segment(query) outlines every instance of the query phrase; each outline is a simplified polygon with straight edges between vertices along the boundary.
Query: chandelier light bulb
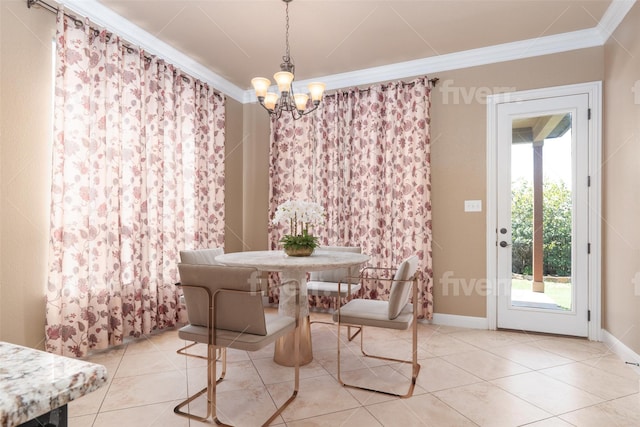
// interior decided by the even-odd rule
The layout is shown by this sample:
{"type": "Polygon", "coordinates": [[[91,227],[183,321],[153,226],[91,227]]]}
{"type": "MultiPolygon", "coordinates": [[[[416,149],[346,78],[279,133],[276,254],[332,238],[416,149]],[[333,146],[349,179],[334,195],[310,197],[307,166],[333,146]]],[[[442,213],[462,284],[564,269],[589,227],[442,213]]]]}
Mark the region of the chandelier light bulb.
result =
{"type": "Polygon", "coordinates": [[[278,86],[278,88],[281,93],[286,92],[290,92],[291,88],[291,84],[295,76],[291,73],[286,71],[281,71],[274,74],[274,78],[278,86]]]}
{"type": "Polygon", "coordinates": [[[320,82],[311,82],[313,83],[309,83],[308,87],[312,101],[316,104],[320,102],[322,98],[326,86],[324,83],[320,82]]]}
{"type": "Polygon", "coordinates": [[[309,97],[307,94],[294,94],[294,100],[298,111],[303,112],[306,108],[306,107],[309,97]]]}
{"type": "Polygon", "coordinates": [[[261,77],[257,77],[250,80],[254,88],[257,98],[263,98],[266,96],[269,86],[270,88],[271,83],[269,79],[261,77]]]}
{"type": "Polygon", "coordinates": [[[273,92],[267,92],[264,101],[264,105],[267,109],[272,111],[275,107],[278,100],[278,94],[277,94],[273,92]]]}

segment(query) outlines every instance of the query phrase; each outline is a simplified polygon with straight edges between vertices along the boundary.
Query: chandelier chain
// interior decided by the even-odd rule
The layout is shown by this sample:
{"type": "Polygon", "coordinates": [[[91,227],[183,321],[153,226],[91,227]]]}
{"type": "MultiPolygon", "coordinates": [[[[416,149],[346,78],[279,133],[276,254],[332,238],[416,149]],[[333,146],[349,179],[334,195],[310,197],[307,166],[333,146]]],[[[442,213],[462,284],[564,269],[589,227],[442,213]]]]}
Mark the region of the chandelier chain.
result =
{"type": "Polygon", "coordinates": [[[290,29],[289,22],[289,2],[286,2],[286,15],[285,38],[286,48],[285,59],[284,57],[285,62],[290,62],[290,57],[289,36],[289,27],[290,29]]]}

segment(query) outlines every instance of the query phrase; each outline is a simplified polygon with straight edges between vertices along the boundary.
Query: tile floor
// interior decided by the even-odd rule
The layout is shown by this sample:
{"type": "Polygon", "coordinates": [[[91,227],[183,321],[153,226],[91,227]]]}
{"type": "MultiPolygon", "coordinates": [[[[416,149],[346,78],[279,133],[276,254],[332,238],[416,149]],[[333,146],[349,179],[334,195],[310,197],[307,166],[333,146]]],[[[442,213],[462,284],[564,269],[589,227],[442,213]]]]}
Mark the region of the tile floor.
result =
{"type": "MultiPolygon", "coordinates": [[[[617,357],[603,344],[577,339],[504,331],[469,330],[420,323],[419,328],[419,357],[422,368],[412,398],[404,399],[341,387],[336,380],[336,326],[312,324],[314,361],[301,368],[300,392],[297,398],[272,425],[291,426],[537,426],[640,426],[640,375],[617,357]]],[[[69,427],[122,427],[135,426],[174,427],[212,425],[189,420],[173,414],[173,407],[182,399],[203,387],[206,381],[205,361],[178,355],[174,351],[184,344],[173,330],[150,336],[113,349],[93,354],[88,360],[105,365],[109,373],[109,384],[93,393],[69,404],[69,427]]],[[[283,402],[289,395],[293,382],[293,369],[279,366],[272,361],[273,348],[269,347],[259,352],[251,353],[229,350],[227,378],[219,385],[218,401],[222,420],[240,427],[261,425],[275,407],[273,402],[283,402]]],[[[410,369],[403,364],[364,361],[359,356],[358,344],[350,343],[343,353],[343,376],[354,381],[386,382],[403,390],[408,386],[410,369]]],[[[367,337],[375,350],[405,358],[410,354],[409,333],[367,329],[367,337]]],[[[205,401],[204,396],[192,404],[192,410],[203,410],[205,401]]],[[[313,314],[311,319],[328,320],[328,314],[313,314]]]]}

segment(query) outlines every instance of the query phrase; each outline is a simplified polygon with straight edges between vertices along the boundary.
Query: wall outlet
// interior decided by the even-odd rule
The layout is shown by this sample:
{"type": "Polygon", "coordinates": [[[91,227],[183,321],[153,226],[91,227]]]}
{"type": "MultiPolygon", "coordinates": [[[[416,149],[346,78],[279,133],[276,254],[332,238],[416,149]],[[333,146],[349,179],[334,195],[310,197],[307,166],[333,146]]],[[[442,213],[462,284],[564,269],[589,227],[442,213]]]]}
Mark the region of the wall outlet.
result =
{"type": "Polygon", "coordinates": [[[482,210],[482,201],[480,200],[465,200],[464,204],[464,208],[465,212],[481,212],[482,210]]]}

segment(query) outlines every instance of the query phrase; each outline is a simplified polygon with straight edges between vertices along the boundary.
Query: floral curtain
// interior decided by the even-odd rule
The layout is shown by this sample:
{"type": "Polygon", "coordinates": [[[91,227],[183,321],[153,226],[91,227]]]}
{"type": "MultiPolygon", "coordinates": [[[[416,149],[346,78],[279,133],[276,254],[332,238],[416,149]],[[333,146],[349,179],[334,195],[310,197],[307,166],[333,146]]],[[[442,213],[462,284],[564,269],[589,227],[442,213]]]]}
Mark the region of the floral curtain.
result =
{"type": "MultiPolygon", "coordinates": [[[[370,266],[397,266],[406,256],[416,253],[420,260],[420,291],[421,318],[431,319],[433,311],[432,250],[430,160],[430,82],[424,77],[408,83],[398,82],[385,85],[376,85],[364,90],[353,89],[326,96],[318,111],[297,121],[286,115],[272,122],[270,172],[271,185],[270,210],[272,216],[280,203],[290,199],[310,200],[320,203],[327,212],[327,223],[313,230],[322,244],[360,246],[363,252],[371,256],[370,266]]],[[[365,283],[365,298],[388,299],[389,288],[365,283]]],[[[279,240],[287,230],[271,224],[269,232],[271,250],[279,248],[279,240]]],[[[309,305],[326,308],[331,306],[330,299],[312,297],[309,305]]]]}
{"type": "Polygon", "coordinates": [[[46,301],[46,349],[51,352],[78,357],[86,355],[88,351],[122,343],[125,337],[136,337],[186,320],[176,289],[179,249],[222,246],[224,239],[224,135],[225,107],[224,98],[206,85],[182,74],[169,64],[138,49],[127,46],[115,35],[91,28],[89,22],[80,25],[58,13],[56,67],[49,274],[46,301]]]}

